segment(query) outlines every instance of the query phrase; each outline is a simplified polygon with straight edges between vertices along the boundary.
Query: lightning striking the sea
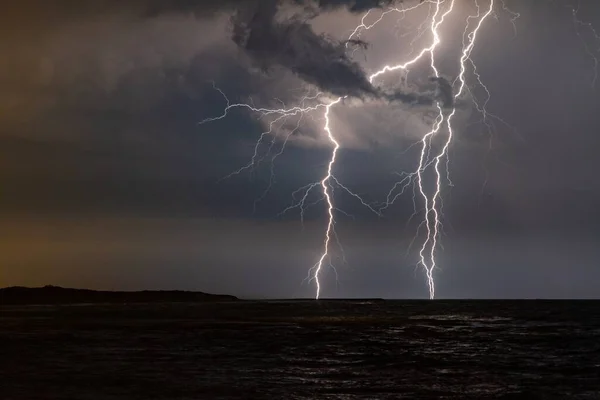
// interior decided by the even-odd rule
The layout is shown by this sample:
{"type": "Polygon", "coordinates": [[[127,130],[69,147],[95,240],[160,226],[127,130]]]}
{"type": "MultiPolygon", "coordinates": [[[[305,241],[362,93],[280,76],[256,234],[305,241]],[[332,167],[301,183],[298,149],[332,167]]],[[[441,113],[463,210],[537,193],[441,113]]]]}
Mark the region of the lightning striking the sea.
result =
{"type": "MultiPolygon", "coordinates": [[[[436,106],[438,114],[430,131],[425,134],[421,140],[421,151],[418,165],[415,171],[407,175],[393,187],[388,195],[385,207],[389,206],[398,196],[392,196],[397,187],[402,187],[401,194],[416,179],[418,190],[422,198],[423,204],[424,220],[419,227],[424,225],[426,229],[426,237],[419,251],[419,264],[425,269],[430,299],[435,298],[435,284],[433,273],[436,266],[436,252],[441,229],[441,211],[442,173],[440,169],[440,164],[443,158],[448,156],[448,150],[453,138],[453,131],[452,120],[456,112],[456,105],[452,106],[450,111],[447,115],[444,110],[445,104],[438,100],[436,106]],[[431,157],[433,139],[439,132],[445,120],[447,132],[446,139],[438,153],[431,157]],[[435,185],[432,193],[428,193],[424,181],[424,173],[429,167],[433,168],[435,176],[435,185]]],[[[434,5],[435,10],[431,18],[430,28],[432,40],[428,46],[421,49],[417,56],[407,61],[393,65],[387,65],[371,75],[370,79],[371,83],[378,77],[389,72],[400,70],[408,72],[409,68],[428,55],[430,59],[430,66],[435,80],[439,82],[441,76],[436,64],[435,52],[442,41],[439,30],[445,19],[455,9],[455,0],[436,0],[434,5]],[[442,7],[447,3],[446,11],[442,12],[442,7]]],[[[492,13],[495,0],[491,0],[487,11],[482,15],[478,12],[476,16],[468,16],[465,33],[468,29],[468,23],[471,18],[479,19],[476,27],[469,33],[467,42],[463,42],[462,55],[459,59],[460,71],[458,79],[460,83],[459,89],[454,95],[454,101],[458,100],[464,91],[465,83],[466,62],[471,60],[470,55],[475,45],[477,34],[487,17],[492,13]]],[[[446,164],[447,181],[451,184],[448,169],[446,164]]],[[[478,11],[480,8],[477,0],[475,2],[478,11]]]]}
{"type": "MultiPolygon", "coordinates": [[[[299,116],[296,127],[292,132],[298,129],[302,117],[306,114],[323,108],[324,125],[323,130],[332,146],[331,156],[328,162],[326,173],[320,181],[309,184],[297,190],[294,194],[302,193],[300,200],[283,210],[280,214],[284,214],[292,209],[299,208],[302,221],[304,217],[304,212],[307,207],[306,201],[312,190],[319,186],[322,190],[322,200],[326,201],[328,218],[323,245],[323,251],[318,261],[309,271],[308,281],[315,281],[316,291],[315,299],[319,298],[321,289],[320,274],[326,262],[335,270],[330,260],[331,241],[334,236],[339,248],[343,251],[335,229],[335,211],[344,212],[335,206],[332,192],[334,185],[346,192],[375,214],[380,216],[380,212],[376,210],[359,196],[337,180],[333,173],[337,155],[340,145],[335,136],[330,125],[330,112],[333,106],[341,102],[346,96],[330,99],[319,99],[320,93],[312,97],[304,97],[301,102],[302,106],[287,108],[258,108],[246,103],[231,103],[223,91],[213,84],[213,88],[223,96],[226,102],[226,107],[220,116],[208,118],[199,123],[204,124],[225,118],[231,109],[244,108],[265,117],[271,116],[276,117],[268,123],[269,129],[261,134],[255,146],[253,155],[249,163],[226,176],[225,179],[253,168],[265,157],[259,158],[259,148],[265,137],[272,133],[274,124],[289,117],[299,116]],[[317,104],[310,106],[304,106],[304,103],[309,100],[317,101],[317,104]]],[[[271,160],[272,164],[276,157],[282,154],[290,134],[288,134],[279,152],[271,160]]],[[[262,198],[272,185],[273,179],[273,169],[271,169],[271,177],[267,188],[261,197],[262,198]]]]}
{"type": "MultiPolygon", "coordinates": [[[[427,232],[426,238],[419,252],[420,262],[426,272],[430,298],[433,299],[435,295],[435,285],[433,277],[433,270],[435,266],[435,251],[437,246],[438,228],[440,224],[438,211],[436,203],[440,190],[440,176],[438,166],[438,160],[444,155],[439,153],[436,159],[435,169],[437,177],[436,182],[436,190],[433,196],[428,195],[423,183],[423,173],[431,163],[427,158],[433,135],[437,134],[444,120],[444,111],[438,100],[435,105],[439,113],[431,130],[423,136],[419,162],[416,171],[410,177],[417,177],[418,188],[424,202],[424,222],[427,232]],[[425,253],[429,245],[430,247],[429,257],[425,253]],[[429,219],[433,214],[433,221],[429,219]]],[[[387,65],[370,76],[371,82],[380,75],[397,70],[406,70],[426,55],[430,54],[430,66],[436,79],[441,78],[435,63],[435,50],[441,41],[438,29],[446,17],[454,8],[454,0],[451,0],[450,5],[445,12],[440,15],[443,0],[436,0],[435,5],[435,11],[432,17],[431,25],[432,43],[427,47],[422,49],[417,56],[406,62],[394,65],[387,65]]]]}
{"type": "Polygon", "coordinates": [[[325,115],[325,122],[324,129],[327,134],[329,139],[333,145],[333,149],[330,161],[329,161],[326,175],[321,182],[323,193],[326,199],[327,205],[328,221],[325,235],[324,248],[323,252],[317,264],[315,264],[314,271],[314,277],[316,284],[316,298],[318,299],[320,295],[320,286],[319,275],[325,259],[329,254],[329,245],[331,238],[332,231],[334,228],[334,208],[332,196],[329,183],[332,178],[332,170],[336,160],[337,152],[340,146],[333,135],[330,126],[329,112],[330,112],[332,106],[340,102],[342,99],[341,97],[326,106],[325,115]]]}
{"type": "MultiPolygon", "coordinates": [[[[268,185],[262,195],[255,201],[255,205],[264,198],[274,182],[273,161],[283,153],[288,140],[300,128],[305,114],[321,113],[323,124],[321,129],[332,148],[325,172],[320,180],[303,186],[292,194],[294,202],[279,214],[284,214],[295,209],[300,210],[300,220],[304,220],[305,210],[310,206],[321,202],[325,203],[327,220],[321,252],[317,262],[309,269],[307,280],[316,284],[315,298],[319,299],[322,290],[321,275],[325,266],[333,268],[332,239],[345,258],[336,230],[336,213],[347,214],[337,207],[334,197],[334,188],[341,189],[370,211],[379,216],[410,188],[412,188],[414,211],[409,220],[422,214],[423,218],[409,247],[419,239],[421,229],[425,227],[425,235],[418,252],[418,265],[424,269],[430,300],[435,298],[435,282],[434,273],[438,266],[437,254],[440,247],[440,237],[444,231],[442,223],[444,182],[452,188],[449,166],[449,151],[456,133],[454,122],[461,103],[465,102],[468,95],[491,135],[493,128],[489,119],[494,119],[510,127],[508,123],[486,110],[492,94],[483,82],[471,55],[477,44],[477,38],[491,16],[496,16],[495,7],[507,14],[516,37],[517,33],[516,24],[520,14],[509,9],[503,0],[471,0],[475,11],[466,17],[461,48],[457,55],[458,74],[453,81],[447,80],[438,64],[438,50],[445,41],[441,29],[459,7],[456,0],[422,0],[410,6],[406,6],[400,1],[400,6],[381,10],[379,16],[369,23],[365,22],[374,14],[372,10],[367,11],[345,41],[345,47],[354,55],[358,47],[366,48],[366,44],[360,39],[362,34],[376,27],[389,16],[398,13],[401,21],[408,13],[424,7],[428,10],[426,18],[418,27],[409,47],[412,55],[417,41],[427,34],[429,38],[425,45],[416,51],[416,56],[403,61],[383,66],[368,77],[373,86],[384,76],[397,72],[403,73],[404,82],[408,81],[409,70],[425,60],[429,60],[428,67],[431,72],[431,81],[436,83],[438,90],[431,108],[435,115],[429,129],[416,144],[420,146],[418,164],[412,172],[402,173],[401,178],[390,189],[383,204],[376,208],[340,182],[335,176],[336,163],[341,144],[337,138],[332,122],[331,113],[336,106],[344,104],[345,96],[331,96],[320,92],[315,95],[302,97],[299,106],[272,108],[256,107],[246,103],[231,103],[223,91],[213,84],[214,89],[218,91],[227,103],[221,115],[203,120],[200,124],[217,121],[226,117],[231,110],[239,108],[258,114],[268,128],[259,135],[250,162],[224,178],[228,178],[254,168],[265,159],[275,144],[278,130],[292,118],[297,118],[295,126],[285,134],[280,149],[271,159],[271,173],[268,185]],[[485,95],[484,101],[480,103],[473,93],[475,86],[482,88],[485,95]],[[265,155],[260,155],[260,147],[271,136],[271,142],[265,155]],[[312,203],[308,202],[309,196],[317,189],[320,193],[318,199],[312,203]],[[473,87],[466,82],[469,70],[473,77],[473,87]],[[444,85],[451,91],[451,95],[443,97],[444,85]],[[422,204],[422,208],[418,207],[417,196],[422,204]]],[[[572,9],[575,28],[587,28],[600,43],[600,37],[589,23],[581,21],[578,17],[579,6],[572,9]]],[[[585,49],[592,58],[596,70],[599,58],[584,42],[585,49]]],[[[595,69],[592,84],[596,84],[597,74],[595,69]]]]}

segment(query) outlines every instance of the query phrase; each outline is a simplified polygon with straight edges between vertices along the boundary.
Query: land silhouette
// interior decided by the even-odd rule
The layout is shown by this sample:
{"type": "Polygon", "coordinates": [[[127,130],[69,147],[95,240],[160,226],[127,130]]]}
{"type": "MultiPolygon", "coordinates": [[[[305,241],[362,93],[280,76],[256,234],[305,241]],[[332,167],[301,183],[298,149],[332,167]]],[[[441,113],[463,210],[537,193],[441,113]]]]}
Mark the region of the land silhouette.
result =
{"type": "Polygon", "coordinates": [[[177,302],[199,302],[222,301],[234,301],[239,299],[230,295],[210,294],[202,292],[170,290],[117,291],[100,291],[84,289],[65,288],[49,285],[47,286],[34,288],[14,286],[15,287],[0,288],[0,305],[43,305],[52,304],[111,303],[115,304],[132,303],[154,303],[177,302]]]}

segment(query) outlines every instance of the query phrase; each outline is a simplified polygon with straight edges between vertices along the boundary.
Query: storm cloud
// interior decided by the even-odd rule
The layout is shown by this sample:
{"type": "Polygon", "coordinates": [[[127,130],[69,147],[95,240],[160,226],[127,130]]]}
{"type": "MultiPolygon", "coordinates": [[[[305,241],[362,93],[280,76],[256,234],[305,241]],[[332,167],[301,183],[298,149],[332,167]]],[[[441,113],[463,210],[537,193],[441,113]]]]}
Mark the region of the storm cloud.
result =
{"type": "Polygon", "coordinates": [[[260,2],[253,11],[239,11],[233,19],[233,41],[242,48],[265,70],[272,65],[279,65],[290,70],[305,81],[335,95],[360,97],[377,95],[377,91],[369,82],[361,66],[348,57],[344,43],[316,34],[308,23],[297,17],[293,17],[283,22],[276,21],[278,5],[274,0],[260,2]]]}
{"type": "MultiPolygon", "coordinates": [[[[397,89],[393,94],[387,94],[371,84],[363,68],[348,55],[346,43],[368,48],[368,42],[361,40],[341,41],[315,33],[307,19],[313,16],[304,12],[283,20],[278,17],[279,10],[287,4],[274,0],[268,0],[255,3],[248,3],[239,8],[232,20],[232,39],[241,48],[265,71],[274,66],[280,66],[291,71],[307,83],[315,85],[321,90],[340,96],[367,97],[377,97],[406,103],[412,105],[431,105],[438,98],[445,108],[453,106],[452,85],[444,77],[434,78],[431,80],[437,83],[438,89],[436,93],[406,93],[397,89]]],[[[319,11],[345,6],[352,12],[358,12],[392,3],[391,1],[323,1],[318,3],[319,11]]],[[[311,3],[298,0],[295,3],[311,3]]]]}

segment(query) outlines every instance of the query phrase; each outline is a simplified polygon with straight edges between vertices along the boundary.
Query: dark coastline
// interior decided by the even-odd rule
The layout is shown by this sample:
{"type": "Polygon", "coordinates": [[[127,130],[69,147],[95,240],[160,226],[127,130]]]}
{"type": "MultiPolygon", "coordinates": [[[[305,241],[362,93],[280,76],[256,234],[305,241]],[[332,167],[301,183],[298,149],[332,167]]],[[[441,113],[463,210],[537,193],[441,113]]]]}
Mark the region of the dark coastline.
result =
{"type": "Polygon", "coordinates": [[[0,305],[42,305],[65,304],[94,304],[109,303],[113,304],[136,303],[151,303],[188,302],[192,303],[201,302],[228,301],[238,301],[237,297],[229,295],[208,294],[203,292],[181,291],[152,291],[148,290],[140,291],[99,291],[84,289],[76,289],[53,286],[46,286],[38,288],[16,287],[0,288],[0,305]]]}

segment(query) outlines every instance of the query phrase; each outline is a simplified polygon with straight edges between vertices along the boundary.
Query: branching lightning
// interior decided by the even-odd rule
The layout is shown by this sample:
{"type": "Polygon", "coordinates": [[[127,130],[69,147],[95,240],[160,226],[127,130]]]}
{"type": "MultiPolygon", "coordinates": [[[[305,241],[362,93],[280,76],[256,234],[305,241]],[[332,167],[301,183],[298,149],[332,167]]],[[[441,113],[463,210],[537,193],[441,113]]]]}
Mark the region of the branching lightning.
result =
{"type": "MultiPolygon", "coordinates": [[[[305,210],[310,206],[324,200],[327,208],[327,223],[323,245],[323,251],[318,261],[309,271],[308,281],[315,281],[316,289],[316,299],[320,297],[321,285],[319,276],[326,262],[333,268],[331,261],[331,241],[334,237],[345,261],[345,256],[335,229],[335,211],[349,215],[335,206],[333,195],[333,188],[338,187],[360,202],[364,206],[375,214],[380,215],[379,211],[375,209],[359,196],[344,185],[334,176],[333,171],[340,145],[332,131],[330,117],[330,112],[333,106],[341,102],[345,97],[339,97],[333,100],[320,100],[321,93],[311,97],[307,96],[301,100],[301,106],[277,108],[258,108],[246,103],[236,103],[232,104],[223,91],[213,84],[213,88],[223,96],[226,102],[226,107],[220,116],[208,118],[199,123],[204,124],[225,118],[232,109],[243,108],[258,114],[261,118],[268,117],[274,117],[268,124],[268,130],[261,133],[255,145],[253,154],[250,162],[226,176],[225,179],[256,167],[264,158],[259,156],[259,149],[266,137],[273,134],[275,124],[288,118],[298,116],[297,125],[285,137],[280,149],[271,159],[271,173],[269,183],[267,187],[260,197],[255,200],[254,206],[266,196],[273,183],[274,176],[273,161],[283,153],[286,144],[291,135],[299,129],[304,115],[322,109],[324,121],[323,129],[333,149],[327,165],[326,173],[320,181],[308,184],[295,191],[292,196],[295,200],[299,194],[299,199],[280,213],[282,215],[293,209],[300,208],[300,217],[303,222],[305,210]],[[319,186],[321,187],[322,197],[314,203],[307,204],[310,193],[319,186]],[[317,101],[317,105],[305,106],[306,101],[317,101]]],[[[269,151],[273,146],[274,138],[269,148],[269,151]]]]}
{"type": "Polygon", "coordinates": [[[331,158],[328,164],[327,173],[320,183],[322,187],[327,204],[328,221],[325,236],[323,253],[314,268],[314,278],[316,285],[316,299],[318,299],[320,295],[320,285],[319,276],[325,260],[329,255],[329,246],[335,222],[334,215],[334,208],[332,196],[330,192],[330,182],[333,177],[332,170],[336,160],[337,152],[340,146],[333,135],[330,126],[330,122],[329,113],[332,106],[340,102],[343,99],[340,97],[326,106],[325,115],[324,113],[325,121],[324,129],[329,139],[333,145],[333,149],[331,158]]]}
{"type": "MultiPolygon", "coordinates": [[[[345,255],[336,231],[336,213],[349,215],[337,207],[334,197],[335,188],[348,194],[369,210],[379,216],[411,188],[414,211],[407,224],[418,215],[423,215],[408,251],[420,236],[421,229],[425,227],[425,235],[418,252],[418,264],[425,272],[430,299],[435,298],[435,285],[434,272],[438,267],[437,252],[441,246],[440,237],[444,232],[442,223],[444,183],[453,187],[449,167],[449,152],[455,133],[454,121],[460,104],[467,93],[482,118],[480,122],[486,126],[490,135],[490,151],[492,145],[493,121],[497,121],[514,130],[510,125],[499,117],[489,112],[487,108],[491,95],[483,80],[471,55],[477,44],[477,38],[489,17],[499,17],[493,12],[496,6],[508,15],[515,37],[517,33],[517,22],[520,14],[509,9],[503,0],[471,0],[476,12],[466,17],[461,48],[457,58],[458,73],[453,81],[448,83],[452,89],[452,102],[448,105],[448,99],[442,100],[442,96],[435,96],[432,109],[435,116],[428,131],[414,146],[420,146],[418,164],[412,172],[399,173],[399,178],[389,191],[383,203],[376,208],[340,182],[335,176],[336,163],[341,145],[334,132],[331,113],[335,106],[343,102],[345,96],[332,98],[320,92],[313,96],[304,96],[298,106],[273,108],[256,107],[246,103],[231,103],[223,91],[213,84],[214,89],[218,91],[227,103],[221,115],[203,120],[200,124],[217,121],[226,117],[234,109],[244,109],[258,115],[268,129],[260,134],[249,162],[225,177],[231,177],[253,169],[270,154],[281,129],[291,118],[297,118],[296,123],[284,135],[279,149],[271,158],[270,178],[267,187],[255,201],[254,206],[266,197],[273,184],[275,175],[274,160],[282,155],[291,136],[300,130],[305,114],[322,113],[323,124],[321,129],[332,148],[325,172],[320,180],[307,184],[292,193],[293,203],[282,211],[280,216],[297,208],[302,223],[308,207],[325,202],[327,219],[321,253],[316,263],[309,269],[307,280],[315,283],[317,300],[321,294],[320,276],[325,266],[329,266],[335,271],[332,261],[332,244],[336,244],[344,261],[345,255]],[[266,152],[261,155],[261,148],[269,136],[272,140],[266,152]],[[484,95],[481,102],[474,93],[475,88],[481,88],[484,95]],[[470,72],[474,84],[469,86],[466,75],[470,72]],[[310,200],[312,192],[320,192],[316,200],[310,200]],[[432,180],[426,178],[430,175],[434,176],[432,180]],[[419,199],[423,208],[418,207],[419,199]]],[[[444,23],[458,9],[457,0],[422,0],[411,6],[392,7],[381,12],[377,18],[372,18],[372,10],[367,11],[347,38],[345,46],[354,53],[361,47],[366,48],[366,43],[360,40],[362,34],[374,28],[390,15],[400,14],[399,22],[403,20],[407,13],[422,7],[428,7],[426,19],[414,30],[415,35],[409,44],[409,57],[415,53],[415,44],[426,34],[430,36],[427,43],[416,52],[416,56],[400,62],[386,65],[371,74],[368,78],[372,85],[382,76],[399,71],[403,73],[403,78],[407,83],[409,70],[428,58],[432,81],[437,83],[440,91],[443,78],[437,61],[439,48],[444,41],[441,30],[444,23]]],[[[590,23],[582,21],[578,16],[579,7],[572,7],[572,17],[579,36],[581,29],[586,29],[600,44],[600,37],[590,23]]],[[[597,81],[598,50],[591,49],[584,41],[585,50],[594,62],[593,87],[597,81]]]]}
{"type": "MultiPolygon", "coordinates": [[[[441,152],[434,157],[435,162],[429,160],[431,149],[432,139],[439,131],[445,118],[442,104],[438,101],[436,105],[438,115],[430,131],[424,135],[421,141],[421,149],[418,167],[415,172],[409,174],[401,181],[394,186],[388,195],[388,201],[385,206],[389,206],[390,196],[399,184],[402,188],[401,193],[411,184],[416,176],[419,191],[424,203],[424,224],[427,231],[426,238],[419,252],[420,264],[425,268],[430,298],[435,298],[435,285],[433,277],[433,271],[435,267],[435,254],[439,234],[440,220],[440,214],[436,204],[439,200],[441,189],[441,178],[439,168],[440,160],[446,153],[452,137],[450,119],[454,112],[455,107],[448,118],[449,136],[441,152]],[[424,186],[423,177],[424,172],[433,162],[436,175],[436,186],[433,195],[428,194],[424,186]],[[425,254],[429,246],[429,255],[425,254]]],[[[432,17],[431,26],[432,41],[429,46],[422,49],[417,56],[406,62],[394,65],[387,65],[370,76],[370,81],[385,73],[400,70],[406,70],[427,55],[430,55],[430,66],[436,79],[441,78],[435,62],[435,51],[441,41],[439,29],[445,18],[453,11],[455,2],[451,0],[448,8],[439,17],[444,0],[436,0],[434,13],[432,17]]],[[[398,198],[397,194],[393,199],[398,198]]]]}

